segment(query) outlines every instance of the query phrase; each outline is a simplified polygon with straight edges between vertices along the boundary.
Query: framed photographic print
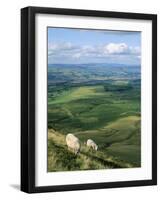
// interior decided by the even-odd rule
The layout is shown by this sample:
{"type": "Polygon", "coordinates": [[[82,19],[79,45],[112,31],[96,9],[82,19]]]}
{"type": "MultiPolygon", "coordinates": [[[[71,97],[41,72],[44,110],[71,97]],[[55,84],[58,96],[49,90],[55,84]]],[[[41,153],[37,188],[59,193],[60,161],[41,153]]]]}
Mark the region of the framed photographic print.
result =
{"type": "Polygon", "coordinates": [[[29,7],[21,9],[21,190],[28,193],[76,190],[153,185],[157,185],[157,16],[153,14],[143,14],[86,10],[33,7],[29,7]]]}

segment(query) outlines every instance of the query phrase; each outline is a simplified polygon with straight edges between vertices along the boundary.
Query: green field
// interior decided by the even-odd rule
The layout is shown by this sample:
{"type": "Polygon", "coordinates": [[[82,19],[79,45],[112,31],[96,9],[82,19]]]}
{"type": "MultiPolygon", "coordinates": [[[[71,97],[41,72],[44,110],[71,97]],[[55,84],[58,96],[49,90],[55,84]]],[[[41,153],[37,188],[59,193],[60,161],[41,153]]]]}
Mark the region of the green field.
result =
{"type": "Polygon", "coordinates": [[[140,107],[140,82],[136,81],[118,79],[107,83],[103,82],[88,84],[68,84],[60,84],[56,86],[49,82],[48,87],[48,172],[56,171],[79,170],[101,169],[116,168],[139,167],[141,166],[141,135],[140,124],[141,120],[140,107]],[[80,139],[82,147],[79,155],[75,156],[72,152],[68,150],[64,140],[67,133],[72,133],[80,139]],[[83,144],[89,138],[94,140],[98,145],[98,151],[91,151],[83,144]]]}

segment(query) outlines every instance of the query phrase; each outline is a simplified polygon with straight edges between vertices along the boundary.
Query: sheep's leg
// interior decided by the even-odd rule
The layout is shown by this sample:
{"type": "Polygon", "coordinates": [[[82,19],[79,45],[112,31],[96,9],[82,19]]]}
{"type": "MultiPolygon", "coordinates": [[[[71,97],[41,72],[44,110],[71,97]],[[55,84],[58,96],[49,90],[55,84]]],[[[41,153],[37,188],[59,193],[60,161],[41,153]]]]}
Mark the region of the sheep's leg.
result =
{"type": "Polygon", "coordinates": [[[91,145],[90,147],[90,152],[92,152],[92,148],[93,149],[91,145]]]}
{"type": "Polygon", "coordinates": [[[74,152],[76,156],[78,153],[78,152],[75,148],[74,152]]]}

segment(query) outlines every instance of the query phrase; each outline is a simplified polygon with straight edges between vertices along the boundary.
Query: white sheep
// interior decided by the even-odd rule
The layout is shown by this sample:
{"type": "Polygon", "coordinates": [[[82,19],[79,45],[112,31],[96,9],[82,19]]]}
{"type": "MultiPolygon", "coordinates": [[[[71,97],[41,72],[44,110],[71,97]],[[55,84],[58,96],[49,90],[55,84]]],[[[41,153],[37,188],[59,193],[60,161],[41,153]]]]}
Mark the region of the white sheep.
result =
{"type": "Polygon", "coordinates": [[[72,149],[76,155],[80,152],[80,149],[81,147],[79,139],[75,136],[73,134],[69,133],[68,135],[67,133],[66,140],[66,144],[67,142],[68,149],[72,149]]]}
{"type": "Polygon", "coordinates": [[[86,145],[87,143],[87,147],[91,148],[97,151],[98,147],[98,146],[92,139],[88,139],[86,145]]]}

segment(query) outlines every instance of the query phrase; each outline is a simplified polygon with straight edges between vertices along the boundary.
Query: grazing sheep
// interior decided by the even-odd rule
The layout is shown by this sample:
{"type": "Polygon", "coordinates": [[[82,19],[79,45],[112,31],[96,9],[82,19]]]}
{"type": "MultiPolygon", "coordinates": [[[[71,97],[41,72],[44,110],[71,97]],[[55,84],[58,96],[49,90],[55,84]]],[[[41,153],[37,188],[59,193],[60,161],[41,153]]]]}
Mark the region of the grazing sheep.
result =
{"type": "Polygon", "coordinates": [[[89,139],[87,141],[87,146],[97,151],[98,147],[98,146],[93,140],[89,139]]]}
{"type": "Polygon", "coordinates": [[[66,142],[68,147],[68,149],[72,149],[76,155],[80,152],[80,146],[81,148],[80,142],[78,138],[72,134],[68,133],[70,134],[67,134],[66,138],[66,142]]]}

